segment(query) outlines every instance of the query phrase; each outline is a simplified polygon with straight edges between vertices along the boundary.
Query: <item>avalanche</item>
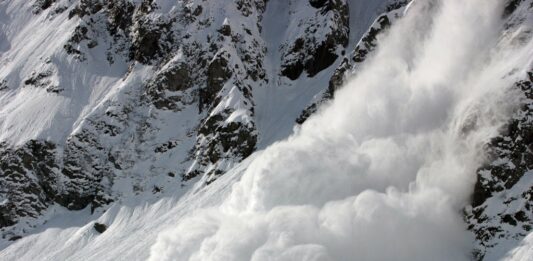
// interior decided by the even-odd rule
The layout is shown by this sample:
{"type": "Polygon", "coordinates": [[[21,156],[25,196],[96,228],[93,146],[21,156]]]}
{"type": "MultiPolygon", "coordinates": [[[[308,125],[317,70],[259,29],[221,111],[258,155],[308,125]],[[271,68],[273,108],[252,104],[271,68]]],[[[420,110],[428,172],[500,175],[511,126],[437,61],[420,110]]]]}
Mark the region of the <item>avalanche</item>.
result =
{"type": "Polygon", "coordinates": [[[533,41],[521,47],[510,47],[501,37],[499,15],[503,4],[499,1],[452,1],[415,1],[409,8],[406,15],[381,42],[377,54],[335,97],[334,101],[307,122],[291,137],[267,148],[251,162],[220,206],[198,210],[176,223],[176,227],[162,233],[151,249],[151,260],[423,260],[469,260],[472,240],[463,223],[461,209],[467,205],[475,179],[475,171],[484,159],[482,147],[500,128],[518,101],[510,86],[525,73],[531,65],[533,41]]]}
{"type": "MultiPolygon", "coordinates": [[[[301,92],[285,80],[274,75],[272,79],[287,89],[254,89],[253,93],[258,109],[255,120],[260,134],[259,149],[240,163],[230,164],[231,169],[207,186],[200,181],[194,186],[151,201],[144,201],[140,198],[115,202],[101,214],[91,216],[89,207],[80,211],[68,211],[54,204],[50,211],[55,213],[36,231],[14,242],[2,244],[1,260],[358,260],[471,260],[475,237],[467,229],[463,211],[469,205],[476,180],[476,170],[488,159],[484,147],[505,125],[522,101],[518,92],[510,87],[526,76],[533,66],[533,41],[531,37],[520,43],[515,42],[517,35],[503,24],[501,17],[505,4],[498,0],[416,0],[400,11],[402,16],[385,34],[378,37],[378,47],[341,89],[303,124],[288,134],[299,111],[321,92],[318,85],[301,92]],[[106,224],[109,228],[101,234],[93,229],[95,222],[106,224]]],[[[287,17],[276,22],[272,15],[286,7],[280,1],[270,0],[266,10],[262,37],[273,38],[269,45],[265,66],[269,76],[278,67],[282,49],[275,49],[284,40],[275,35],[287,17]]],[[[221,113],[224,104],[245,110],[230,115],[240,120],[249,116],[236,89],[228,89],[227,95],[210,113],[221,113]]],[[[517,247],[499,255],[509,260],[529,260],[533,246],[530,233],[517,247]]],[[[132,68],[139,75],[125,83],[108,82],[122,86],[139,83],[149,74],[149,67],[132,68]]],[[[315,81],[326,82],[326,75],[319,75],[315,78],[303,75],[295,85],[299,88],[315,81]]],[[[364,31],[359,28],[349,33],[349,43],[357,42],[364,31]]],[[[88,109],[103,98],[95,91],[89,97],[88,109]]],[[[357,7],[377,8],[359,1],[352,1],[357,7]]],[[[23,135],[45,135],[40,128],[23,135]]],[[[63,110],[59,102],[54,107],[49,110],[63,110]]],[[[80,120],[69,118],[68,127],[80,120]]]]}

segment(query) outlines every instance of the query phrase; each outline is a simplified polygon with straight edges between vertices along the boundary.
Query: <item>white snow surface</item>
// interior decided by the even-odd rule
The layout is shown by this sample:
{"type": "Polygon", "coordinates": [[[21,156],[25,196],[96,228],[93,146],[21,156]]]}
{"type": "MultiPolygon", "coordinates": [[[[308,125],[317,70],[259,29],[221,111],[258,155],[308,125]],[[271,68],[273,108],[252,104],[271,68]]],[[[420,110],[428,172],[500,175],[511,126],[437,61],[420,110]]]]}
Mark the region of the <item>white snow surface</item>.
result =
{"type": "Polygon", "coordinates": [[[529,261],[533,260],[533,233],[530,233],[527,237],[523,239],[522,243],[517,247],[508,253],[502,260],[511,261],[509,260],[514,260],[529,261]]]}
{"type": "MultiPolygon", "coordinates": [[[[291,91],[292,86],[281,84],[285,89],[254,88],[258,109],[256,117],[258,129],[270,134],[261,138],[260,150],[207,187],[190,191],[184,195],[165,198],[154,203],[130,202],[117,203],[95,220],[87,211],[68,212],[58,207],[53,209],[54,217],[38,231],[2,248],[0,260],[341,260],[469,260],[473,239],[462,219],[462,209],[467,203],[475,181],[475,170],[483,159],[482,145],[495,135],[512,111],[514,95],[508,88],[532,66],[533,42],[513,46],[501,33],[500,14],[503,7],[499,0],[416,0],[405,15],[380,42],[378,51],[346,86],[336,94],[335,99],[286,139],[269,145],[284,136],[298,112],[290,103],[301,98],[304,105],[319,91],[311,88],[304,94],[291,91]],[[94,222],[106,223],[110,228],[100,235],[93,228],[94,222]],[[280,118],[267,117],[273,113],[280,118]]],[[[0,102],[7,105],[0,112],[0,140],[10,140],[15,143],[37,137],[60,140],[72,132],[89,111],[113,93],[108,90],[123,87],[118,71],[103,67],[111,75],[95,79],[84,68],[57,68],[65,77],[58,76],[59,81],[72,81],[71,94],[66,97],[49,95],[45,92],[19,88],[0,94],[0,102]],[[36,126],[31,129],[21,129],[10,123],[29,114],[34,115],[24,126],[36,126]],[[24,99],[34,99],[42,106],[27,105],[24,99]],[[85,88],[95,81],[100,81],[97,88],[85,88]]],[[[0,50],[17,42],[17,49],[7,61],[19,61],[0,66],[0,74],[34,67],[21,62],[29,51],[44,52],[55,49],[10,38],[9,30],[26,30],[2,24],[6,37],[1,37],[0,50]]],[[[533,241],[531,233],[520,245],[506,255],[507,260],[531,260],[533,241]]],[[[298,86],[315,86],[312,81],[328,81],[319,75],[314,79],[299,79],[298,86]]],[[[283,4],[271,0],[267,12],[283,11],[283,4]]],[[[264,37],[273,37],[280,25],[271,24],[271,28],[265,26],[264,37]]],[[[52,30],[33,35],[38,43],[55,34],[52,30]]],[[[21,85],[23,80],[11,76],[9,85],[21,85]]],[[[15,5],[7,9],[13,15],[23,12],[15,5]]],[[[30,13],[16,19],[29,19],[30,13]]],[[[138,75],[148,74],[140,67],[138,75]]],[[[56,59],[68,59],[60,54],[56,59]]]]}
{"type": "Polygon", "coordinates": [[[35,16],[32,12],[32,1],[1,1],[0,4],[5,13],[0,15],[2,31],[0,54],[0,78],[6,81],[10,89],[0,93],[0,141],[5,141],[15,145],[20,145],[31,139],[43,139],[53,142],[63,142],[101,102],[114,96],[115,91],[125,85],[121,80],[127,68],[119,58],[114,65],[110,65],[100,53],[93,53],[88,59],[94,66],[87,66],[76,61],[63,50],[63,46],[69,37],[76,24],[75,19],[67,19],[68,11],[59,14],[35,16]],[[43,89],[25,87],[24,81],[32,72],[39,73],[45,70],[52,70],[55,83],[66,89],[59,95],[48,93],[43,89]]]}

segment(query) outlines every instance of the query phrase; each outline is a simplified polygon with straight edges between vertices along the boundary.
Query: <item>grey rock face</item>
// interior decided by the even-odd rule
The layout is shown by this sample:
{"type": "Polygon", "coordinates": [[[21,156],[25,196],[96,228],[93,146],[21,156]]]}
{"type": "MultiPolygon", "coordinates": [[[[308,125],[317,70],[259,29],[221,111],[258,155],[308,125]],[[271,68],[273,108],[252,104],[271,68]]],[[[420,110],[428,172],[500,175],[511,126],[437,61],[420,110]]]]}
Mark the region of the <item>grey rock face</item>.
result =
{"type": "Polygon", "coordinates": [[[209,63],[207,71],[207,81],[206,88],[201,88],[199,95],[200,100],[199,102],[200,110],[201,110],[212,105],[215,99],[217,94],[222,90],[223,85],[229,80],[232,75],[232,71],[228,68],[229,64],[228,65],[229,56],[227,53],[224,52],[216,54],[218,55],[209,63]]]}
{"type": "Polygon", "coordinates": [[[374,51],[377,46],[377,39],[378,35],[385,33],[390,27],[392,23],[400,17],[400,11],[410,2],[406,1],[393,1],[385,7],[386,12],[382,14],[376,19],[371,27],[363,36],[353,52],[342,58],[342,61],[333,74],[330,79],[327,89],[321,97],[316,101],[310,104],[300,115],[296,120],[296,123],[302,124],[325,102],[333,98],[335,91],[344,84],[347,75],[352,75],[357,72],[358,66],[366,60],[368,56],[374,51]]]}
{"type": "Polygon", "coordinates": [[[103,171],[98,163],[88,159],[85,146],[77,146],[74,137],[60,157],[59,153],[60,149],[53,144],[45,141],[32,140],[14,150],[7,144],[0,145],[0,156],[1,160],[0,169],[0,198],[4,199],[0,206],[0,225],[2,229],[2,237],[10,237],[20,234],[19,228],[14,225],[23,218],[36,218],[45,213],[48,207],[56,203],[70,210],[80,210],[90,205],[92,209],[111,202],[104,193],[100,182],[103,175],[103,171]]]}
{"type": "Polygon", "coordinates": [[[9,89],[9,88],[8,84],[6,80],[0,80],[0,91],[6,90],[9,89]]]}
{"type": "Polygon", "coordinates": [[[309,22],[305,24],[301,35],[292,42],[286,49],[282,57],[284,57],[281,70],[281,74],[292,80],[296,80],[305,71],[309,77],[312,77],[321,71],[332,65],[337,59],[341,51],[348,44],[349,30],[349,12],[348,5],[345,0],[329,0],[327,1],[310,1],[310,5],[317,9],[314,17],[308,17],[309,22]],[[329,24],[335,25],[329,28],[321,28],[329,24]]]}
{"type": "Polygon", "coordinates": [[[533,185],[532,181],[533,155],[531,148],[533,141],[533,123],[532,119],[533,113],[533,72],[530,72],[526,80],[518,82],[514,87],[523,92],[524,99],[520,109],[515,114],[502,134],[491,141],[486,148],[491,159],[488,164],[479,169],[477,173],[478,180],[476,184],[471,207],[466,212],[466,217],[470,230],[476,235],[477,245],[474,253],[475,259],[482,260],[490,249],[499,247],[505,241],[519,241],[533,229],[533,185]]]}
{"type": "Polygon", "coordinates": [[[33,5],[34,9],[33,12],[37,14],[44,10],[45,10],[52,6],[58,0],[36,0],[33,5]]]}
{"type": "Polygon", "coordinates": [[[96,231],[101,234],[102,233],[104,233],[107,229],[107,225],[99,223],[95,223],[94,226],[93,226],[96,231]]]}
{"type": "MultiPolygon", "coordinates": [[[[497,254],[510,251],[509,247],[518,244],[533,228],[533,175],[531,171],[533,167],[533,155],[531,147],[533,143],[533,124],[532,120],[533,112],[533,72],[529,71],[523,80],[519,81],[513,86],[514,90],[521,94],[522,98],[518,108],[500,134],[487,144],[485,148],[489,157],[488,162],[477,171],[477,181],[472,199],[472,205],[465,210],[465,219],[476,240],[473,255],[476,260],[503,258],[497,254]]],[[[506,6],[503,15],[505,22],[505,29],[513,33],[525,19],[531,19],[533,7],[533,1],[517,1],[511,0],[506,2],[506,6]],[[521,10],[516,8],[520,5],[524,6],[521,10]]],[[[515,44],[519,45],[523,43],[521,39],[531,37],[531,35],[521,30],[517,30],[515,44]]]]}
{"type": "MultiPolygon", "coordinates": [[[[0,185],[0,196],[3,200],[0,206],[0,227],[4,228],[14,226],[20,219],[27,218],[36,218],[44,213],[50,203],[57,195],[58,168],[55,159],[55,145],[46,142],[30,141],[23,147],[13,150],[5,143],[0,145],[0,185]]],[[[8,230],[2,233],[3,238],[10,238],[16,236],[18,231],[8,230]]]]}

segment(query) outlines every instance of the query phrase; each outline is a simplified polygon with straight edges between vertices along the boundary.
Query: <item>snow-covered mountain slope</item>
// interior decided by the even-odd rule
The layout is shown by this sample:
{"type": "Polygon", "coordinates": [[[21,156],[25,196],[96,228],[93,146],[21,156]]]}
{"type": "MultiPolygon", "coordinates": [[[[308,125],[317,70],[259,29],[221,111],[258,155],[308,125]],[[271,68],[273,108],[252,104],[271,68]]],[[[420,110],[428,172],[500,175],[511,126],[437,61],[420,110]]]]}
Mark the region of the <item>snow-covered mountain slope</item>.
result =
{"type": "Polygon", "coordinates": [[[94,0],[0,1],[0,224],[2,236],[0,260],[462,260],[527,260],[531,255],[532,154],[530,150],[530,93],[533,62],[533,2],[529,0],[454,0],[376,1],[354,0],[179,0],[108,1],[94,0]]]}
{"type": "Polygon", "coordinates": [[[148,201],[167,196],[181,195],[195,184],[199,187],[209,183],[253,152],[289,135],[299,114],[312,99],[327,88],[327,83],[345,51],[355,48],[356,41],[379,13],[387,9],[388,1],[376,1],[368,5],[361,1],[273,1],[267,6],[266,1],[107,1],[91,0],[69,1],[1,1],[2,33],[0,111],[1,199],[0,218],[4,239],[15,239],[27,233],[58,205],[75,211],[90,207],[92,211],[103,212],[110,202],[148,201]],[[295,64],[301,64],[302,74],[286,78],[284,71],[295,64]],[[296,48],[302,41],[306,46],[296,48]]]}

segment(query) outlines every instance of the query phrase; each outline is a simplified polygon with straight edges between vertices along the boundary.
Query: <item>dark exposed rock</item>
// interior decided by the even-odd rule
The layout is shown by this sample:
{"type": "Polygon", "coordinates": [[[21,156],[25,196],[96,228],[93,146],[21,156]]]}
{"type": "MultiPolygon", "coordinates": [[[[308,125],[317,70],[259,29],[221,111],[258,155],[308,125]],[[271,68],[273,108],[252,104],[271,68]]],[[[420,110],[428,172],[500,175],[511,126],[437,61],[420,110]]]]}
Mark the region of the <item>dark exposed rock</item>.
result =
{"type": "Polygon", "coordinates": [[[247,17],[252,14],[254,9],[261,13],[263,13],[264,12],[266,8],[266,4],[268,0],[236,0],[237,9],[246,17],[247,17]]]}
{"type": "Polygon", "coordinates": [[[373,26],[361,40],[361,44],[356,47],[353,57],[353,61],[357,63],[362,63],[366,59],[368,54],[372,52],[377,46],[377,36],[382,33],[389,28],[391,24],[390,20],[387,15],[383,15],[378,18],[377,23],[378,21],[378,26],[373,26]]]}
{"type": "Polygon", "coordinates": [[[64,46],[65,51],[69,54],[74,55],[74,56],[77,60],[82,61],[86,60],[85,55],[79,50],[78,49],[81,42],[85,40],[91,39],[87,36],[88,30],[89,29],[85,26],[77,26],[74,30],[74,31],[71,37],[64,46]]]}
{"type": "MultiPolygon", "coordinates": [[[[253,123],[233,122],[225,123],[224,119],[233,112],[231,110],[227,110],[221,113],[211,116],[204,122],[198,131],[203,142],[199,142],[195,150],[198,154],[197,157],[203,166],[207,166],[211,164],[216,164],[222,160],[228,158],[234,159],[236,158],[241,160],[249,156],[256,150],[257,138],[257,132],[253,123]]],[[[208,176],[207,184],[213,181],[224,172],[214,166],[207,174],[200,171],[188,172],[182,179],[187,180],[193,178],[203,173],[208,176]]]]}
{"type": "Polygon", "coordinates": [[[348,45],[349,29],[349,15],[347,3],[343,0],[328,0],[326,1],[309,1],[312,6],[319,9],[317,12],[323,15],[331,12],[335,15],[330,16],[335,27],[328,28],[327,32],[322,39],[318,39],[315,35],[318,30],[326,30],[319,25],[311,23],[305,28],[305,34],[297,38],[287,49],[283,56],[283,60],[280,74],[292,80],[299,78],[302,72],[306,71],[309,77],[312,77],[333,64],[338,58],[337,50],[348,45]]]}
{"type": "Polygon", "coordinates": [[[70,11],[69,15],[69,19],[70,19],[75,16],[77,16],[81,18],[85,16],[86,15],[92,15],[97,13],[101,10],[102,10],[104,5],[103,4],[100,0],[80,0],[78,5],[70,11]]]}
{"type": "Polygon", "coordinates": [[[315,8],[320,8],[324,7],[329,0],[309,0],[310,5],[314,7],[315,8]]]}
{"type": "Polygon", "coordinates": [[[153,79],[146,84],[146,92],[150,98],[152,104],[158,109],[177,110],[179,109],[177,103],[182,102],[181,96],[177,94],[177,95],[168,96],[166,92],[183,92],[192,87],[192,79],[190,69],[187,64],[182,63],[178,64],[172,64],[159,72],[157,74],[153,79]]]}
{"type": "MultiPolygon", "coordinates": [[[[255,128],[247,126],[242,123],[236,122],[232,122],[224,126],[219,125],[221,121],[215,117],[211,117],[208,121],[199,131],[201,134],[208,135],[212,133],[216,133],[220,134],[217,140],[221,143],[222,152],[226,152],[231,149],[235,150],[235,154],[243,158],[248,157],[255,149],[257,138],[253,133],[255,128]]],[[[221,158],[217,150],[212,147],[208,153],[211,163],[216,163],[221,158]]]]}
{"type": "Polygon", "coordinates": [[[33,12],[36,14],[40,13],[42,11],[47,9],[53,5],[58,0],[36,0],[33,5],[34,9],[33,12]]]}
{"type": "Polygon", "coordinates": [[[22,236],[12,236],[14,237],[10,237],[9,240],[10,241],[14,241],[18,240],[22,238],[22,236]]]}
{"type": "Polygon", "coordinates": [[[385,9],[385,12],[389,12],[400,9],[401,8],[407,5],[410,1],[411,0],[390,0],[385,9]]]}
{"type": "Polygon", "coordinates": [[[296,120],[296,123],[301,125],[302,124],[312,115],[318,110],[318,106],[317,103],[314,103],[312,104],[302,111],[302,112],[296,120]]]}
{"type": "Polygon", "coordinates": [[[327,99],[332,98],[336,90],[338,90],[344,83],[347,74],[351,68],[349,62],[350,61],[346,58],[345,57],[330,79],[328,84],[328,88],[326,94],[325,94],[327,99]]]}
{"type": "Polygon", "coordinates": [[[340,66],[336,69],[329,82],[328,88],[323,94],[321,98],[318,102],[313,103],[307,107],[302,112],[296,120],[296,123],[301,125],[312,115],[318,110],[320,105],[325,102],[333,98],[334,93],[338,89],[344,84],[345,76],[350,69],[351,66],[347,58],[344,58],[340,66]]]}
{"type": "Polygon", "coordinates": [[[92,210],[112,202],[106,187],[102,183],[103,177],[112,177],[112,171],[111,162],[108,157],[108,153],[100,144],[95,134],[85,131],[70,137],[63,152],[63,167],[60,173],[67,178],[64,187],[64,192],[60,193],[59,203],[70,209],[82,209],[91,204],[92,210]]]}
{"type": "Polygon", "coordinates": [[[187,65],[182,65],[173,70],[168,71],[163,75],[164,81],[163,79],[164,85],[168,88],[163,88],[170,91],[180,91],[189,88],[192,80],[189,75],[189,68],[187,68],[187,65]]]}
{"type": "Polygon", "coordinates": [[[94,40],[90,40],[87,44],[87,46],[89,49],[96,48],[94,47],[98,46],[98,42],[94,40]]]}
{"type": "Polygon", "coordinates": [[[58,167],[55,161],[55,147],[52,143],[33,141],[29,141],[25,146],[15,149],[10,148],[7,144],[0,144],[0,185],[0,196],[6,200],[0,204],[0,227],[6,227],[14,225],[19,219],[24,217],[35,218],[39,216],[48,206],[54,197],[57,190],[58,167]]]}
{"type": "MultiPolygon", "coordinates": [[[[316,112],[321,104],[333,98],[335,91],[343,85],[347,74],[352,71],[367,59],[369,54],[373,52],[377,46],[377,37],[387,31],[390,27],[392,22],[389,16],[393,16],[396,11],[408,4],[408,1],[403,1],[399,0],[391,3],[386,7],[386,12],[376,19],[375,23],[372,26],[365,34],[355,48],[354,52],[350,55],[353,57],[349,60],[345,57],[335,71],[329,81],[328,88],[318,100],[312,103],[307,107],[302,112],[296,120],[296,123],[303,124],[310,116],[316,112]]],[[[299,77],[303,70],[304,66],[300,64],[293,64],[292,66],[284,68],[286,71],[281,73],[292,80],[293,80],[299,77]]],[[[293,46],[304,46],[301,42],[293,46]]],[[[322,65],[324,66],[328,63],[324,63],[322,65]]]]}
{"type": "Polygon", "coordinates": [[[530,177],[533,166],[533,153],[531,149],[533,142],[533,86],[533,72],[529,72],[528,79],[516,83],[515,87],[523,92],[524,98],[521,108],[517,111],[501,134],[490,141],[486,148],[489,158],[489,163],[479,169],[477,173],[477,180],[472,198],[472,209],[466,212],[466,220],[470,224],[469,229],[475,234],[478,244],[473,254],[477,260],[482,260],[487,250],[497,245],[497,240],[503,238],[509,238],[519,239],[524,237],[533,225],[533,186],[527,184],[528,174],[530,177]],[[500,229],[503,224],[517,227],[513,230],[500,229]],[[490,211],[488,211],[487,201],[491,201],[490,211]]]}
{"type": "Polygon", "coordinates": [[[199,5],[199,7],[198,5],[192,13],[194,16],[198,16],[201,15],[201,14],[203,10],[202,6],[199,5]]]}
{"type": "Polygon", "coordinates": [[[131,58],[142,63],[149,64],[161,50],[159,43],[162,34],[161,30],[158,25],[153,25],[147,21],[143,21],[138,23],[134,31],[134,35],[131,51],[130,49],[131,55],[130,53],[131,58]]]}
{"type": "MultiPolygon", "coordinates": [[[[67,149],[62,153],[58,155],[58,148],[53,144],[48,142],[31,140],[22,146],[15,148],[3,144],[0,148],[0,180],[2,185],[0,189],[0,195],[7,200],[0,205],[0,227],[8,227],[14,225],[21,218],[37,218],[51,203],[57,203],[71,210],[80,210],[90,204],[94,208],[110,202],[106,195],[100,194],[99,178],[89,171],[102,172],[97,165],[87,166],[76,156],[86,151],[79,151],[80,147],[72,148],[72,143],[67,144],[67,149]],[[58,158],[62,154],[64,158],[58,158]]],[[[87,159],[84,155],[81,159],[87,159]]]]}
{"type": "Polygon", "coordinates": [[[60,93],[63,89],[58,86],[57,85],[52,83],[52,79],[51,81],[50,78],[54,73],[53,69],[48,69],[43,71],[36,73],[38,72],[33,72],[30,77],[25,80],[24,84],[28,86],[34,86],[34,87],[46,89],[47,92],[52,93],[60,93]]]}
{"type": "Polygon", "coordinates": [[[56,14],[60,14],[67,10],[69,8],[66,6],[56,6],[58,7],[54,8],[53,13],[56,14]]]}
{"type": "Polygon", "coordinates": [[[507,0],[507,3],[504,9],[503,17],[507,17],[513,13],[524,0],[507,0]]]}
{"type": "Polygon", "coordinates": [[[124,32],[129,33],[129,29],[133,24],[133,15],[135,7],[131,2],[124,0],[119,0],[115,1],[109,1],[106,6],[108,17],[108,21],[107,26],[109,31],[112,35],[116,35],[120,31],[124,32]]]}
{"type": "MultiPolygon", "coordinates": [[[[529,122],[529,118],[523,118],[520,120],[514,120],[508,124],[507,130],[503,132],[503,135],[495,138],[489,144],[487,150],[493,162],[497,159],[503,159],[509,163],[501,164],[491,164],[481,168],[476,185],[473,200],[473,206],[475,207],[480,205],[495,192],[499,192],[514,186],[527,170],[533,169],[533,154],[530,149],[530,144],[533,144],[533,123],[529,122]]],[[[520,81],[515,85],[522,90],[527,99],[533,99],[532,86],[533,88],[533,73],[530,73],[530,79],[525,81],[520,81]]],[[[522,117],[533,115],[533,111],[529,108],[530,104],[524,104],[520,113],[522,117]]]]}
{"type": "Polygon", "coordinates": [[[156,147],[154,151],[157,153],[164,153],[174,148],[178,145],[178,142],[174,140],[172,140],[160,145],[157,147],[156,147]]]}
{"type": "Polygon", "coordinates": [[[0,83],[0,91],[6,90],[10,88],[9,87],[6,80],[1,80],[0,83]]]}
{"type": "Polygon", "coordinates": [[[168,29],[166,24],[155,22],[148,18],[146,14],[152,11],[153,7],[151,1],[142,1],[137,5],[131,1],[123,0],[112,1],[90,0],[81,0],[77,6],[70,11],[69,18],[76,16],[80,17],[82,21],[78,27],[83,30],[76,29],[71,38],[65,46],[67,53],[74,55],[79,61],[85,61],[85,56],[84,51],[79,47],[82,41],[87,41],[87,48],[95,48],[98,42],[93,35],[99,35],[103,33],[100,28],[104,25],[111,38],[112,44],[107,53],[109,62],[113,63],[112,57],[114,53],[127,53],[127,58],[148,64],[152,63],[156,56],[161,55],[161,48],[160,41],[162,37],[162,31],[168,29]],[[92,36],[87,36],[89,32],[92,36]]]}
{"type": "Polygon", "coordinates": [[[222,25],[220,29],[217,31],[221,34],[225,36],[231,36],[231,26],[229,24],[225,24],[223,25],[222,25]]]}
{"type": "Polygon", "coordinates": [[[24,81],[24,84],[27,85],[35,85],[33,86],[41,85],[43,84],[43,80],[51,76],[54,73],[50,70],[47,70],[42,72],[36,73],[34,72],[29,78],[24,81]]]}
{"type": "Polygon", "coordinates": [[[287,64],[283,67],[282,68],[281,74],[284,76],[288,77],[289,79],[294,80],[298,79],[304,70],[304,65],[300,62],[302,61],[297,61],[291,64],[287,64]]]}
{"type": "Polygon", "coordinates": [[[210,63],[208,67],[207,74],[207,81],[206,88],[202,88],[199,93],[200,100],[199,101],[199,105],[200,111],[212,105],[217,93],[221,90],[223,86],[226,82],[232,75],[232,71],[228,67],[228,61],[226,57],[228,55],[225,53],[221,53],[214,58],[210,63]]]}
{"type": "Polygon", "coordinates": [[[107,229],[107,225],[101,223],[95,222],[93,227],[94,227],[95,230],[99,233],[104,233],[107,229]]]}
{"type": "Polygon", "coordinates": [[[80,51],[71,45],[70,44],[66,44],[65,43],[64,48],[68,55],[69,54],[70,54],[74,56],[76,60],[81,61],[85,61],[86,59],[84,54],[80,51]]]}
{"type": "MultiPolygon", "coordinates": [[[[131,28],[132,35],[130,53],[130,58],[145,64],[152,64],[160,59],[171,50],[175,40],[171,32],[171,21],[166,21],[163,19],[153,19],[148,16],[155,8],[155,4],[153,4],[151,0],[144,0],[137,9],[133,12],[133,24],[131,28]]],[[[126,30],[121,28],[123,31],[126,30]]]]}
{"type": "Polygon", "coordinates": [[[321,43],[316,49],[313,57],[306,62],[305,67],[309,77],[313,77],[318,73],[332,65],[336,61],[338,57],[335,50],[336,46],[336,41],[332,38],[328,38],[326,41],[321,43]]]}

